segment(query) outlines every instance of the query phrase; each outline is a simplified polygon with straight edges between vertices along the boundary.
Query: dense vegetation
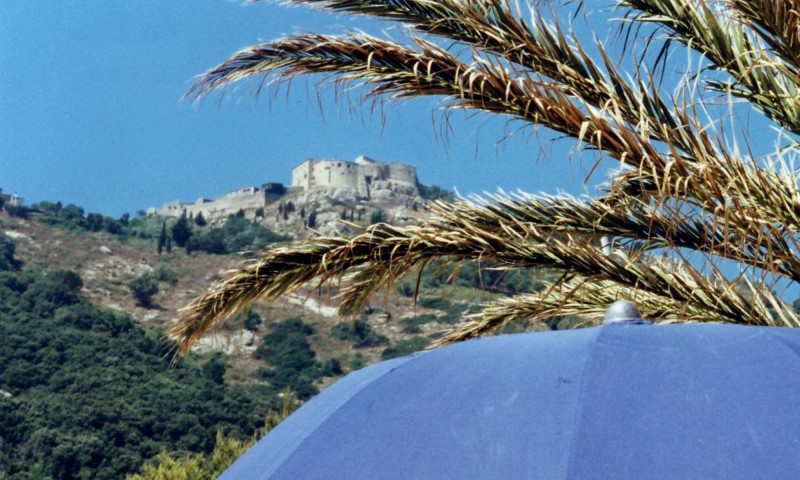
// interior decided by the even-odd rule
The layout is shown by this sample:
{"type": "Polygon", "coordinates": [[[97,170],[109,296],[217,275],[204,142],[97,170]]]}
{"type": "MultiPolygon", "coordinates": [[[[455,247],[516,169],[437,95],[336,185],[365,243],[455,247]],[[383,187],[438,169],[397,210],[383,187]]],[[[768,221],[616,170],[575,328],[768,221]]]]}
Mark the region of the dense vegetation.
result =
{"type": "Polygon", "coordinates": [[[276,394],[286,389],[293,391],[299,399],[305,400],[319,392],[318,388],[314,385],[314,381],[325,376],[337,376],[343,374],[339,360],[333,359],[323,362],[316,360],[316,354],[306,338],[314,333],[313,327],[304,323],[301,318],[295,318],[276,323],[270,326],[270,332],[265,336],[262,344],[256,351],[254,356],[267,362],[271,366],[257,370],[258,377],[267,382],[271,393],[276,394]]]}
{"type": "MultiPolygon", "coordinates": [[[[289,240],[286,236],[278,234],[260,224],[248,220],[241,216],[230,216],[221,228],[206,228],[202,230],[195,230],[188,226],[184,246],[188,246],[189,250],[197,250],[212,254],[229,254],[260,249],[272,243],[289,240]]],[[[181,217],[175,224],[179,225],[185,221],[185,217],[181,217]]]]}
{"type": "Polygon", "coordinates": [[[135,470],[165,447],[172,451],[205,452],[212,450],[218,430],[223,429],[235,438],[247,438],[264,422],[262,417],[268,409],[267,396],[257,397],[242,388],[226,388],[220,377],[219,361],[201,364],[191,357],[179,368],[169,368],[158,333],[145,333],[126,315],[97,309],[78,295],[83,282],[76,273],[68,271],[16,271],[13,242],[0,233],[0,391],[0,478],[31,479],[118,479],[135,470]]]}
{"type": "Polygon", "coordinates": [[[264,426],[251,439],[245,440],[236,439],[219,432],[216,439],[214,450],[208,454],[196,454],[176,456],[162,450],[155,460],[144,465],[139,474],[128,476],[127,480],[214,480],[229,466],[261,437],[267,433],[296,409],[299,405],[293,393],[287,390],[283,394],[283,405],[281,410],[270,410],[266,417],[264,426]]]}
{"type": "Polygon", "coordinates": [[[131,217],[126,213],[117,219],[97,213],[86,213],[82,207],[72,204],[63,205],[60,201],[56,202],[42,201],[27,207],[20,206],[15,212],[8,212],[18,217],[29,218],[34,215],[36,220],[49,225],[73,231],[84,231],[99,232],[104,231],[116,235],[124,236],[129,234],[131,217]]]}
{"type": "Polygon", "coordinates": [[[278,234],[258,223],[246,220],[243,211],[228,218],[220,228],[209,227],[201,214],[196,218],[190,218],[184,215],[176,219],[145,215],[143,211],[138,212],[135,218],[126,213],[117,219],[97,213],[86,213],[82,207],[72,204],[64,205],[60,202],[41,201],[28,207],[21,206],[13,208],[5,205],[5,210],[12,216],[33,219],[41,223],[73,232],[106,232],[124,240],[131,238],[143,239],[154,243],[159,253],[171,253],[172,244],[190,251],[202,251],[212,254],[229,254],[260,249],[272,243],[289,240],[286,236],[278,234]]]}

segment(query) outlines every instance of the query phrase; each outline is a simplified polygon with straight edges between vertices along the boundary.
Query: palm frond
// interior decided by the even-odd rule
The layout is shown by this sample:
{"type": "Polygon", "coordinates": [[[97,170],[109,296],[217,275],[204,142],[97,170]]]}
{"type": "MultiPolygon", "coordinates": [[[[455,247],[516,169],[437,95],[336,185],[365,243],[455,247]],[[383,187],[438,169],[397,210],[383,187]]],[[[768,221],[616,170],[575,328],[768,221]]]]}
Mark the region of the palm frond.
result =
{"type": "Polygon", "coordinates": [[[697,51],[710,61],[712,68],[728,73],[732,78],[731,82],[708,80],[706,84],[722,93],[742,97],[761,110],[771,119],[787,130],[800,134],[800,104],[796,101],[799,97],[800,79],[794,73],[783,68],[784,63],[778,58],[770,56],[758,43],[752,33],[735,20],[730,12],[723,8],[714,8],[722,3],[703,0],[688,2],[680,0],[621,0],[620,5],[632,9],[634,13],[628,18],[633,21],[659,24],[669,31],[671,39],[676,40],[697,51]]]}
{"type": "MultiPolygon", "coordinates": [[[[731,308],[731,316],[720,316],[719,312],[687,302],[677,301],[669,296],[640,290],[608,280],[598,280],[582,277],[573,277],[553,285],[541,293],[520,295],[502,299],[474,315],[467,321],[436,342],[437,346],[475,338],[500,331],[508,324],[525,319],[531,322],[541,322],[557,317],[573,315],[584,318],[584,325],[596,325],[600,323],[609,305],[618,299],[627,299],[635,303],[644,318],[657,322],[720,322],[743,323],[743,319],[761,318],[765,325],[795,327],[800,326],[800,318],[782,302],[768,289],[746,280],[740,284],[740,290],[725,289],[725,298],[718,302],[731,308]]],[[[717,294],[715,290],[707,290],[700,295],[717,294]]],[[[712,302],[713,298],[706,298],[705,304],[712,302]]]]}
{"type": "MultiPolygon", "coordinates": [[[[703,97],[689,88],[665,95],[646,66],[634,66],[632,75],[624,74],[601,43],[590,54],[576,36],[532,10],[528,21],[515,3],[498,0],[288,0],[333,11],[376,17],[411,27],[404,43],[357,33],[338,35],[301,34],[245,49],[202,76],[185,95],[197,98],[246,78],[282,83],[302,75],[321,74],[332,85],[352,84],[364,88],[364,96],[379,101],[436,96],[447,109],[465,109],[503,115],[527,125],[539,125],[574,139],[578,149],[593,150],[624,165],[599,198],[583,200],[566,197],[502,195],[432,205],[432,216],[417,226],[370,225],[353,238],[322,237],[261,252],[261,258],[232,273],[225,281],[187,307],[169,333],[181,353],[197,338],[256,298],[270,300],[310,282],[336,282],[341,315],[359,311],[375,293],[412,271],[435,260],[454,263],[491,261],[497,269],[544,267],[562,272],[561,278],[543,291],[496,302],[443,341],[454,341],[495,331],[515,319],[541,320],[570,313],[595,320],[614,299],[633,298],[646,316],[659,321],[718,321],[762,325],[799,326],[797,315],[762,282],[751,281],[749,274],[800,281],[800,193],[796,173],[769,166],[729,145],[716,120],[708,120],[703,97]],[[634,247],[604,253],[597,240],[605,235],[634,247]],[[735,262],[741,267],[733,279],[722,275],[716,265],[720,262],[735,262]],[[685,252],[693,252],[711,265],[706,271],[686,259],[685,252]],[[469,58],[453,46],[467,47],[469,58]]],[[[726,96],[743,98],[781,127],[800,135],[800,39],[797,0],[621,0],[619,5],[630,10],[624,19],[634,25],[654,24],[667,32],[666,44],[676,41],[705,58],[705,85],[726,96]]],[[[656,44],[652,32],[646,48],[656,44]]]]}
{"type": "MultiPolygon", "coordinates": [[[[205,331],[234,314],[255,298],[270,300],[313,280],[341,279],[339,287],[340,313],[344,315],[359,311],[375,293],[407,273],[436,259],[455,262],[491,260],[500,268],[547,267],[588,278],[612,281],[619,285],[686,304],[730,321],[770,325],[771,316],[764,316],[764,310],[754,309],[721,282],[709,280],[687,265],[678,273],[672,265],[665,267],[624,251],[607,256],[592,236],[579,233],[603,222],[592,209],[573,204],[540,202],[531,209],[507,200],[484,206],[467,202],[434,204],[434,216],[419,226],[395,227],[384,224],[374,225],[352,239],[321,237],[297,244],[265,251],[260,260],[231,275],[211,292],[199,298],[183,311],[181,320],[170,329],[170,336],[176,340],[179,349],[184,350],[205,331]],[[536,217],[544,217],[557,211],[558,215],[540,223],[536,217]]],[[[644,224],[628,219],[628,230],[635,236],[647,239],[644,224]]],[[[609,223],[593,232],[614,231],[610,226],[623,217],[611,215],[609,223]]],[[[677,236],[663,230],[660,242],[677,236]]]]}
{"type": "Polygon", "coordinates": [[[738,20],[756,32],[761,38],[778,56],[790,70],[784,73],[795,78],[800,77],[800,4],[795,0],[731,0],[729,4],[734,10],[738,20]]]}
{"type": "Polygon", "coordinates": [[[490,201],[475,196],[473,201],[463,201],[437,208],[438,214],[450,224],[458,226],[467,223],[478,225],[485,231],[507,234],[511,231],[523,231],[531,225],[550,234],[572,234],[598,238],[604,235],[625,239],[642,241],[642,248],[649,250],[675,248],[707,253],[746,264],[796,281],[800,279],[800,257],[792,235],[770,226],[748,223],[749,229],[738,228],[726,219],[725,209],[718,209],[719,218],[694,210],[681,213],[679,204],[671,208],[668,204],[655,205],[633,198],[625,205],[613,204],[602,198],[583,201],[567,196],[530,195],[521,193],[513,196],[497,194],[489,197],[490,201]]]}

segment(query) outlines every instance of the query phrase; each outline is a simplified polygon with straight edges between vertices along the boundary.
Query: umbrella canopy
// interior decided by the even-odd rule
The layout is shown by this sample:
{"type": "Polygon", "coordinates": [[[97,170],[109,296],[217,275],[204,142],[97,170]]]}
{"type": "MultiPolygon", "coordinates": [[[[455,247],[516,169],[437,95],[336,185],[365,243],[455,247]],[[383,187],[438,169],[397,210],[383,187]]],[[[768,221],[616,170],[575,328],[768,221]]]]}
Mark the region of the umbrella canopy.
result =
{"type": "Polygon", "coordinates": [[[711,324],[665,325],[615,324],[578,330],[507,335],[470,341],[373,365],[350,374],[319,394],[262,439],[222,475],[221,479],[494,479],[797,478],[800,473],[800,330],[711,324]]]}

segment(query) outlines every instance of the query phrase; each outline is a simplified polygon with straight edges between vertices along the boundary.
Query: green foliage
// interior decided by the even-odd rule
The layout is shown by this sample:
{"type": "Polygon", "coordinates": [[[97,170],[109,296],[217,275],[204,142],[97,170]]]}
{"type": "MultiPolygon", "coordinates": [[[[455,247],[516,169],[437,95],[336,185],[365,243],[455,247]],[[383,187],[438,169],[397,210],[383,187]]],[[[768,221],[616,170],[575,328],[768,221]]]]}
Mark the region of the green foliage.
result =
{"type": "Polygon", "coordinates": [[[168,234],[168,229],[174,220],[164,218],[157,216],[147,216],[145,213],[129,220],[127,228],[128,236],[143,239],[157,241],[161,236],[162,229],[164,246],[170,238],[168,234]]]}
{"type": "Polygon", "coordinates": [[[157,334],[148,335],[129,317],[115,312],[98,310],[76,294],[82,283],[78,274],[64,270],[41,272],[0,271],[0,388],[14,396],[0,398],[0,477],[33,480],[62,479],[118,479],[134,471],[166,445],[175,451],[208,452],[213,446],[217,431],[224,427],[235,438],[249,437],[263,422],[254,412],[267,410],[267,398],[258,399],[244,389],[229,389],[216,381],[220,375],[212,369],[199,370],[188,362],[182,368],[169,368],[157,334]]]}
{"type": "Polygon", "coordinates": [[[440,296],[433,296],[429,297],[422,297],[417,300],[418,304],[422,307],[434,309],[444,309],[446,305],[445,300],[440,296]]]}
{"type": "Polygon", "coordinates": [[[226,220],[225,224],[220,229],[212,229],[200,234],[195,234],[192,238],[192,249],[212,254],[228,254],[261,249],[272,243],[289,240],[289,237],[278,234],[259,224],[250,221],[241,216],[232,216],[226,220]]]}
{"type": "Polygon", "coordinates": [[[414,334],[421,333],[420,325],[426,324],[432,322],[436,322],[441,320],[439,316],[431,314],[421,314],[410,317],[401,318],[400,323],[403,327],[402,329],[403,333],[414,334]]]}
{"type": "Polygon", "coordinates": [[[77,304],[81,301],[78,292],[82,284],[79,276],[72,272],[58,271],[52,271],[27,273],[23,278],[30,282],[21,292],[19,300],[30,312],[42,317],[52,318],[60,307],[69,307],[77,304]]]}
{"type": "Polygon", "coordinates": [[[218,384],[224,384],[224,377],[227,370],[228,366],[220,354],[215,354],[206,362],[203,365],[201,369],[205,377],[218,384]]]}
{"type": "Polygon", "coordinates": [[[201,211],[194,217],[194,221],[197,226],[202,227],[206,225],[207,225],[207,223],[201,211]]]}
{"type": "Polygon", "coordinates": [[[473,263],[465,263],[457,265],[447,265],[439,261],[434,261],[424,270],[421,284],[422,288],[435,288],[447,284],[451,284],[463,287],[477,289],[505,295],[512,295],[522,292],[529,292],[540,289],[543,279],[551,277],[546,270],[527,268],[509,270],[497,268],[495,263],[488,261],[484,261],[479,264],[473,263]]]}
{"type": "Polygon", "coordinates": [[[446,309],[446,314],[439,320],[451,324],[455,324],[461,322],[463,318],[463,314],[469,309],[469,305],[462,303],[450,303],[446,309]]]}
{"type": "Polygon", "coordinates": [[[206,232],[201,234],[196,234],[191,240],[192,251],[203,251],[210,254],[223,254],[227,253],[227,248],[225,244],[225,237],[224,232],[220,229],[211,229],[206,232]]]}
{"type": "Polygon", "coordinates": [[[308,217],[306,221],[306,225],[308,228],[312,228],[312,229],[316,227],[317,216],[317,212],[316,210],[312,210],[308,217]]]}
{"type": "Polygon", "coordinates": [[[27,219],[30,217],[31,209],[21,205],[13,205],[9,204],[4,206],[5,210],[10,216],[19,218],[23,219],[27,219]]]}
{"type": "Polygon", "coordinates": [[[165,220],[162,224],[162,228],[158,238],[157,245],[157,252],[159,255],[162,254],[163,249],[166,245],[167,241],[166,224],[165,220]]]}
{"type": "Polygon", "coordinates": [[[419,184],[418,187],[421,197],[425,199],[430,201],[441,200],[449,202],[455,201],[456,199],[455,195],[450,191],[442,188],[436,185],[432,185],[428,186],[419,184]]]}
{"type": "Polygon", "coordinates": [[[254,353],[255,357],[266,361],[272,367],[259,369],[257,373],[258,378],[269,382],[273,392],[291,388],[298,398],[304,400],[318,393],[318,389],[313,382],[320,377],[337,375],[341,373],[341,368],[337,361],[322,363],[316,360],[316,354],[306,338],[314,333],[314,329],[299,318],[295,318],[273,324],[270,328],[270,333],[264,336],[262,345],[254,353]]]}
{"type": "Polygon", "coordinates": [[[152,297],[159,292],[159,288],[158,279],[151,273],[147,272],[140,275],[131,280],[128,284],[128,286],[132,294],[138,305],[147,308],[152,307],[152,297]]]}
{"type": "Polygon", "coordinates": [[[127,476],[127,480],[212,480],[216,478],[251,446],[251,442],[225,436],[223,432],[219,431],[216,438],[214,450],[209,456],[201,453],[182,457],[173,457],[166,450],[162,449],[153,463],[145,464],[139,474],[127,476]]]}
{"type": "Polygon", "coordinates": [[[351,341],[354,348],[361,348],[377,346],[388,342],[388,338],[376,333],[363,317],[353,322],[339,322],[331,328],[331,336],[337,339],[351,341]]]}
{"type": "Polygon", "coordinates": [[[397,289],[400,294],[406,297],[410,297],[414,296],[415,292],[414,286],[408,281],[405,281],[398,283],[397,289]]]}
{"type": "Polygon", "coordinates": [[[258,440],[276,426],[296,409],[298,404],[293,394],[286,390],[283,394],[283,407],[281,411],[270,410],[266,418],[264,427],[258,431],[252,439],[244,441],[225,435],[220,429],[217,433],[214,449],[210,455],[198,454],[178,457],[171,455],[165,450],[161,450],[155,460],[144,465],[139,474],[127,476],[127,480],[212,480],[216,478],[258,440]]]}
{"type": "Polygon", "coordinates": [[[365,365],[363,354],[360,352],[356,352],[350,359],[348,364],[348,368],[352,371],[357,370],[361,368],[365,365]]]}
{"type": "Polygon", "coordinates": [[[114,235],[125,237],[128,235],[128,227],[130,223],[130,217],[127,213],[117,219],[97,213],[90,213],[86,214],[83,208],[73,204],[63,206],[61,202],[55,202],[41,201],[30,206],[29,212],[37,212],[36,220],[40,222],[70,231],[84,231],[99,232],[104,231],[114,235]]]}
{"type": "Polygon", "coordinates": [[[387,221],[385,211],[381,209],[375,209],[371,214],[370,219],[370,223],[373,224],[382,223],[387,221]]]}
{"type": "Polygon", "coordinates": [[[16,245],[13,239],[3,233],[0,233],[0,271],[15,270],[19,267],[19,262],[14,257],[16,249],[16,245]]]}
{"type": "Polygon", "coordinates": [[[169,284],[174,285],[178,283],[178,277],[176,273],[173,269],[166,265],[162,264],[155,268],[152,273],[153,277],[157,279],[160,282],[164,282],[169,284]]]}
{"type": "Polygon", "coordinates": [[[384,349],[381,355],[381,360],[386,360],[411,354],[425,349],[430,345],[430,341],[423,337],[415,336],[410,338],[401,340],[391,346],[384,349]]]}
{"type": "Polygon", "coordinates": [[[171,228],[171,237],[177,246],[181,247],[185,247],[189,239],[192,235],[191,227],[185,213],[184,213],[171,228]]]}
{"type": "Polygon", "coordinates": [[[258,327],[263,321],[261,317],[255,312],[250,310],[245,313],[238,313],[230,322],[225,325],[226,328],[231,331],[243,328],[249,331],[257,331],[258,327]]]}

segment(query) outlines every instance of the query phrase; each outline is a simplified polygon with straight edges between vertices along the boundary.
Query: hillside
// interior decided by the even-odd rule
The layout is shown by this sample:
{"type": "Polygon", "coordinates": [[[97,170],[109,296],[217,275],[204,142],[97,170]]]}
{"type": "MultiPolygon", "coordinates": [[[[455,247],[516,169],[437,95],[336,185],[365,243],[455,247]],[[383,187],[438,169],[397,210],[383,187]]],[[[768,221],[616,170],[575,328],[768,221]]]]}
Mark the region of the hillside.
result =
{"type": "MultiPolygon", "coordinates": [[[[17,258],[22,261],[25,269],[65,269],[77,272],[85,282],[81,294],[96,304],[117,311],[128,313],[147,329],[163,327],[177,318],[178,310],[245,259],[237,255],[215,255],[197,251],[187,254],[184,248],[174,247],[170,253],[158,254],[153,241],[136,238],[126,238],[104,232],[71,231],[46,225],[34,217],[27,219],[14,218],[0,212],[0,226],[4,233],[15,240],[17,247],[17,258]],[[137,305],[128,286],[129,281],[145,273],[167,271],[174,280],[159,282],[159,291],[153,298],[153,308],[147,308],[137,305]]],[[[353,348],[329,338],[328,332],[340,319],[336,313],[336,306],[325,289],[297,292],[272,305],[255,305],[252,310],[265,320],[252,331],[244,329],[224,330],[206,338],[198,347],[199,351],[221,350],[234,356],[245,364],[272,322],[299,317],[320,331],[311,338],[321,359],[337,356],[346,365],[357,352],[367,361],[377,360],[385,347],[415,334],[432,338],[449,328],[464,313],[489,299],[490,295],[471,288],[443,284],[445,272],[422,283],[423,290],[415,301],[413,294],[414,278],[402,283],[398,291],[375,299],[372,307],[364,316],[377,334],[388,338],[390,342],[373,347],[353,348]]]]}
{"type": "MultiPolygon", "coordinates": [[[[415,277],[400,282],[398,288],[374,300],[357,318],[339,319],[329,287],[297,292],[271,305],[257,304],[246,314],[203,340],[179,370],[171,369],[163,358],[165,351],[157,344],[164,327],[177,318],[178,310],[245,259],[233,254],[211,254],[201,249],[211,238],[226,251],[238,245],[255,245],[281,238],[262,225],[270,223],[237,215],[211,226],[186,221],[196,249],[164,244],[158,254],[160,232],[171,232],[180,219],[145,216],[116,220],[79,211],[79,207],[43,202],[26,211],[0,211],[0,237],[13,242],[17,269],[4,273],[18,289],[38,291],[40,282],[61,278],[65,272],[75,272],[74,291],[57,294],[51,306],[24,321],[48,335],[41,338],[23,333],[21,319],[31,308],[8,299],[0,311],[5,336],[30,337],[15,348],[0,348],[0,364],[8,374],[0,379],[3,408],[18,408],[36,395],[53,405],[81,402],[81,389],[75,390],[73,383],[84,376],[79,362],[88,362],[84,369],[101,368],[92,375],[110,379],[104,368],[142,372],[154,369],[183,378],[216,379],[208,384],[184,387],[207,390],[202,396],[231,396],[243,406],[256,403],[261,406],[245,415],[232,409],[230,415],[263,416],[268,405],[279,405],[281,392],[288,387],[303,401],[345,373],[374,361],[423,349],[466,315],[507,289],[531,288],[534,277],[505,279],[490,271],[478,275],[474,269],[464,267],[449,285],[446,281],[453,272],[433,269],[422,274],[418,296],[414,296],[415,277]],[[86,336],[78,350],[65,350],[60,362],[45,368],[34,351],[61,347],[49,346],[52,338],[86,336]],[[125,342],[127,338],[149,339],[143,344],[137,340],[141,353],[128,353],[104,367],[93,363],[108,356],[109,342],[125,342]],[[133,296],[130,284],[136,278],[152,278],[159,289],[145,307],[133,296]],[[19,375],[31,369],[46,372],[33,384],[19,384],[19,375]],[[109,322],[121,324],[127,333],[121,336],[94,326],[109,322]],[[496,293],[485,293],[475,286],[493,285],[496,293]],[[186,369],[201,369],[198,375],[187,374],[186,369]]],[[[94,430],[106,431],[110,420],[98,420],[88,429],[58,422],[47,427],[50,436],[81,435],[96,439],[75,445],[62,460],[44,459],[46,448],[37,450],[42,467],[29,478],[117,478],[121,470],[130,473],[160,448],[170,451],[209,451],[217,424],[202,422],[202,431],[193,426],[208,414],[199,403],[182,414],[187,422],[169,437],[146,438],[127,427],[117,447],[138,452],[125,462],[103,463],[106,454],[97,451],[105,441],[94,430]],[[180,440],[191,433],[196,440],[180,440]]],[[[11,424],[5,419],[0,426],[15,436],[0,451],[8,455],[0,464],[7,471],[25,471],[15,459],[24,451],[31,455],[30,445],[46,428],[25,415],[11,424]]],[[[109,384],[86,407],[117,411],[134,417],[119,419],[125,425],[165,420],[138,420],[148,401],[126,414],[113,407],[108,392],[121,399],[130,394],[149,401],[174,389],[161,381],[159,386],[120,389],[109,384]]],[[[236,435],[248,435],[258,424],[249,423],[232,431],[236,435]]],[[[294,237],[306,235],[310,231],[298,221],[294,237]]],[[[301,209],[308,204],[296,196],[301,209]]],[[[161,373],[147,373],[155,379],[161,373]]]]}

